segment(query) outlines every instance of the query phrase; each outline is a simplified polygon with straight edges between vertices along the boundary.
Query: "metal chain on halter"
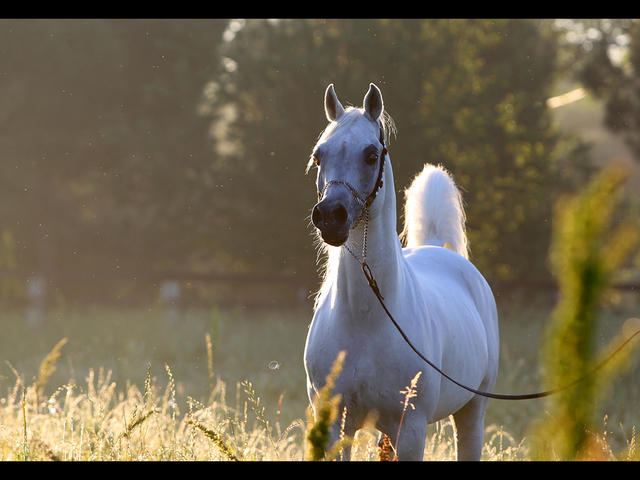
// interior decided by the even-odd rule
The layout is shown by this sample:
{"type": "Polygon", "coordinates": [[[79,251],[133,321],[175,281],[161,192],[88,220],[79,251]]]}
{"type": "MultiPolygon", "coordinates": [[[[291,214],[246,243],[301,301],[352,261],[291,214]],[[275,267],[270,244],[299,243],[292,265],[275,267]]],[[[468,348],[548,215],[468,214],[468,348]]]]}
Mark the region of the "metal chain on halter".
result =
{"type": "Polygon", "coordinates": [[[355,259],[360,263],[366,262],[367,248],[367,236],[369,215],[368,214],[368,208],[365,206],[363,209],[361,214],[356,224],[357,226],[364,217],[363,235],[362,244],[362,256],[360,259],[349,247],[346,242],[342,245],[351,255],[355,259]]]}

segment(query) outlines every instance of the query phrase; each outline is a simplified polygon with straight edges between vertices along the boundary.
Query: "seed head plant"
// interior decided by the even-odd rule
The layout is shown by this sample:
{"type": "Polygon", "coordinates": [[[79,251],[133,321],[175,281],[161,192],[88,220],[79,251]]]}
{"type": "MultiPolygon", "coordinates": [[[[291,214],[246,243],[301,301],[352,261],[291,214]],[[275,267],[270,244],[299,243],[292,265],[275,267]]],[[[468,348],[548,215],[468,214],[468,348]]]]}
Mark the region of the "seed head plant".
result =
{"type": "Polygon", "coordinates": [[[616,211],[624,178],[623,172],[616,168],[603,171],[583,192],[565,203],[559,203],[554,220],[554,229],[550,259],[553,271],[557,278],[560,298],[550,320],[543,349],[545,376],[549,388],[557,388],[585,375],[583,380],[549,398],[548,417],[534,426],[532,459],[545,460],[570,460],[595,458],[593,428],[599,394],[604,391],[632,351],[630,347],[619,353],[604,369],[587,375],[613,348],[606,348],[600,353],[595,353],[595,334],[600,304],[613,275],[638,242],[638,224],[626,218],[612,229],[613,215],[616,211]]]}
{"type": "Polygon", "coordinates": [[[324,460],[326,455],[330,438],[330,430],[333,424],[337,420],[339,405],[341,399],[340,395],[331,396],[337,378],[342,370],[344,359],[346,355],[346,351],[341,351],[334,362],[325,384],[318,392],[314,400],[314,405],[313,412],[309,406],[307,413],[309,424],[306,438],[307,442],[305,456],[305,460],[315,461],[324,460]]]}

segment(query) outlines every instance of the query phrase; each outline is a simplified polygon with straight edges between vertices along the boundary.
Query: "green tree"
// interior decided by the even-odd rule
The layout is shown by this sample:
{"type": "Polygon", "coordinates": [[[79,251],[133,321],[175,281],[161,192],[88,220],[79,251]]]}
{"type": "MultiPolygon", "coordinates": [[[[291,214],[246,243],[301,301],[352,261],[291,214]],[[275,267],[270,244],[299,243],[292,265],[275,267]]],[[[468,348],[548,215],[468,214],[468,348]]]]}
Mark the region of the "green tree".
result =
{"type": "Polygon", "coordinates": [[[114,129],[105,146],[111,153],[111,162],[101,167],[106,174],[102,186],[111,205],[107,212],[107,219],[119,232],[118,236],[109,236],[108,243],[115,254],[124,257],[121,266],[131,272],[158,272],[192,268],[204,252],[208,255],[211,249],[201,238],[210,229],[220,228],[214,199],[215,187],[211,169],[214,160],[208,122],[198,111],[203,89],[208,79],[217,72],[217,48],[227,22],[223,20],[110,20],[111,34],[121,42],[122,48],[117,63],[121,71],[121,81],[126,87],[119,92],[119,106],[113,112],[110,127],[114,129]]]}
{"type": "Polygon", "coordinates": [[[208,208],[207,193],[213,189],[208,166],[212,163],[211,140],[208,136],[208,121],[197,112],[205,81],[216,72],[217,49],[226,20],[5,20],[0,21],[0,54],[4,63],[0,84],[5,92],[0,119],[4,134],[0,143],[0,167],[2,182],[1,227],[14,237],[17,263],[25,272],[44,275],[53,285],[76,295],[92,284],[98,291],[124,275],[131,278],[154,271],[185,267],[205,247],[199,237],[200,224],[208,208]]]}
{"type": "Polygon", "coordinates": [[[590,19],[570,21],[562,30],[570,50],[574,55],[574,64],[571,70],[579,81],[593,94],[605,102],[605,125],[613,132],[621,134],[636,158],[640,162],[640,90],[638,86],[640,82],[640,23],[635,19],[590,19]]]}
{"type": "Polygon", "coordinates": [[[39,273],[51,279],[62,267],[71,268],[77,264],[79,255],[88,247],[89,223],[84,218],[93,216],[88,202],[92,194],[86,187],[85,177],[91,174],[95,157],[93,146],[98,137],[99,115],[109,108],[110,99],[119,86],[110,73],[111,62],[107,60],[117,52],[117,43],[104,41],[109,29],[100,21],[39,20],[4,20],[0,29],[4,75],[0,79],[4,91],[1,122],[4,134],[0,145],[2,177],[2,227],[12,233],[16,243],[17,264],[32,274],[39,273]]]}
{"type": "Polygon", "coordinates": [[[211,81],[205,104],[220,142],[227,148],[217,157],[219,176],[224,183],[223,205],[230,218],[228,230],[220,233],[218,246],[243,262],[243,266],[291,272],[313,279],[316,268],[308,217],[316,198],[312,178],[301,177],[315,139],[326,123],[322,106],[324,88],[333,82],[342,101],[359,105],[369,82],[375,82],[383,91],[386,107],[398,126],[398,137],[390,146],[398,195],[425,162],[440,163],[452,170],[464,193],[469,223],[468,228],[473,262],[491,279],[508,281],[545,278],[552,197],[562,185],[563,169],[571,167],[571,161],[559,162],[560,139],[553,128],[547,102],[556,66],[556,38],[545,22],[522,20],[414,20],[384,19],[368,20],[252,20],[236,24],[234,38],[224,43],[221,53],[225,71],[211,81]]]}

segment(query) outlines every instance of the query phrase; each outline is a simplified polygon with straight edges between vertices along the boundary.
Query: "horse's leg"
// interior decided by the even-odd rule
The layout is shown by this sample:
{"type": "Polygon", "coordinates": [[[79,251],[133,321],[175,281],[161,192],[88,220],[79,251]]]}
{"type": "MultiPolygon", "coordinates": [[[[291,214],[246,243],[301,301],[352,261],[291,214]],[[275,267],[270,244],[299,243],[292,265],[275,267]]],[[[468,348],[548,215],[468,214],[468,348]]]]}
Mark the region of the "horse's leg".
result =
{"type": "Polygon", "coordinates": [[[457,457],[458,461],[480,461],[484,435],[484,422],[487,398],[476,396],[460,410],[453,415],[456,433],[457,457]]]}
{"type": "Polygon", "coordinates": [[[408,422],[406,418],[402,426],[398,438],[391,437],[392,442],[397,441],[397,457],[399,461],[423,461],[427,429],[427,421],[422,418],[417,417],[408,422]]]}

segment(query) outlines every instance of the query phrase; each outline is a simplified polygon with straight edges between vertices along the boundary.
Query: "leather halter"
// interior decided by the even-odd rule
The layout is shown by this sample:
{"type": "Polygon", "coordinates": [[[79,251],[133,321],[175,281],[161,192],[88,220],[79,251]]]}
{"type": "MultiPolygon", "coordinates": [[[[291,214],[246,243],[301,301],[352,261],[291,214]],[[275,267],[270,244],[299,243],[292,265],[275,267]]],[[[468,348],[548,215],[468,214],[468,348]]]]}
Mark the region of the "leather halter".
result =
{"type": "Polygon", "coordinates": [[[383,184],[383,175],[385,159],[384,158],[388,151],[385,144],[384,137],[384,133],[382,127],[380,129],[380,136],[379,140],[382,146],[382,150],[379,159],[379,163],[380,163],[377,177],[376,182],[372,191],[365,200],[365,205],[367,209],[375,199],[378,191],[382,188],[383,184]]]}
{"type": "Polygon", "coordinates": [[[331,180],[326,182],[322,190],[318,192],[318,200],[320,201],[329,186],[335,184],[340,184],[348,188],[355,199],[361,204],[362,208],[360,215],[353,224],[352,228],[355,228],[360,222],[363,217],[367,215],[368,209],[375,199],[379,190],[383,187],[383,176],[384,172],[385,156],[388,152],[384,139],[384,133],[382,127],[380,127],[380,135],[379,140],[382,146],[382,149],[378,158],[379,166],[376,181],[371,192],[364,199],[362,196],[350,183],[344,180],[331,180]]]}

